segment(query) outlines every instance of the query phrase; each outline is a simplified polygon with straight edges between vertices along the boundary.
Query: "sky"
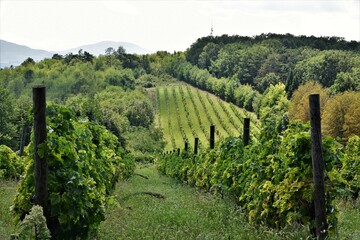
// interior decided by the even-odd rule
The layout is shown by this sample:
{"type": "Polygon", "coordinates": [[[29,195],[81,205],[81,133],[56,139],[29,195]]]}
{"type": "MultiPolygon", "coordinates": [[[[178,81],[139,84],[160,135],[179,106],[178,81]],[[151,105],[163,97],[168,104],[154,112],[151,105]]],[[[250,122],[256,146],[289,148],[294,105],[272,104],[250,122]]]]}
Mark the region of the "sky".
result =
{"type": "Polygon", "coordinates": [[[281,34],[290,33],[294,35],[335,36],[342,37],[348,40],[360,41],[360,0],[269,0],[263,1],[251,0],[236,0],[214,1],[199,0],[195,1],[185,0],[162,0],[158,1],[152,0],[136,1],[114,0],[110,1],[90,0],[0,0],[0,39],[35,48],[51,51],[59,51],[107,40],[129,42],[136,44],[153,52],[158,50],[175,51],[184,51],[199,38],[210,35],[212,26],[214,36],[226,34],[230,35],[253,36],[263,33],[277,33],[281,34]]]}

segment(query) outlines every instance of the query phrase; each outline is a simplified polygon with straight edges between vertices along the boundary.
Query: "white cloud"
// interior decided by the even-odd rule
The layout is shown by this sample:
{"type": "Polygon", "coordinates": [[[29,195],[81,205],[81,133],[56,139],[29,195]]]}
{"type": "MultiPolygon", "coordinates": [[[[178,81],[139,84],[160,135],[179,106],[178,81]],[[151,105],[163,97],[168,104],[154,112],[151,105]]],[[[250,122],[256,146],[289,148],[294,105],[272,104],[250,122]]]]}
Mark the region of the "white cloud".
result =
{"type": "Polygon", "coordinates": [[[0,0],[0,38],[37,48],[43,48],[49,50],[61,50],[103,40],[124,41],[132,42],[152,50],[184,50],[188,47],[198,38],[210,34],[211,22],[213,22],[215,35],[228,34],[246,35],[250,36],[268,32],[279,33],[291,33],[296,35],[335,36],[344,37],[348,40],[360,40],[360,1],[339,0],[284,0],[252,1],[245,0],[229,1],[161,1],[147,0],[138,1],[110,0],[106,1],[94,0],[89,1],[81,0],[44,0],[38,1],[0,0]]]}

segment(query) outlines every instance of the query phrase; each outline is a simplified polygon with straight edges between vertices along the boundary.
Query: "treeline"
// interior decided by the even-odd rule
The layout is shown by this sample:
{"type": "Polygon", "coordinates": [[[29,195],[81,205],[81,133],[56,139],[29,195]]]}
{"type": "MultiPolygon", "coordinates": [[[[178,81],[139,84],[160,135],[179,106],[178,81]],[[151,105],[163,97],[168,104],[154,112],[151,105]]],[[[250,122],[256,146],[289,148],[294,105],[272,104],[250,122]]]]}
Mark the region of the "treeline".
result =
{"type": "Polygon", "coordinates": [[[202,69],[206,69],[213,77],[220,78],[224,77],[232,80],[234,84],[249,85],[262,94],[271,84],[281,83],[285,84],[289,98],[300,85],[309,81],[316,81],[320,83],[325,87],[331,87],[332,94],[347,91],[358,91],[360,88],[359,77],[360,53],[360,43],[355,41],[348,42],[343,39],[334,37],[330,38],[321,38],[300,36],[296,37],[292,35],[263,34],[252,38],[248,37],[230,36],[225,35],[218,37],[207,37],[198,39],[186,52],[186,60],[193,65],[202,69]]]}
{"type": "Polygon", "coordinates": [[[321,50],[339,50],[360,51],[360,43],[356,41],[352,41],[348,42],[344,38],[338,37],[323,37],[307,36],[303,35],[299,36],[295,36],[291,34],[285,34],[265,33],[253,37],[234,35],[230,36],[225,34],[221,36],[209,36],[200,38],[194,43],[190,47],[187,51],[187,60],[191,63],[195,65],[199,61],[199,57],[203,50],[206,45],[211,42],[221,46],[229,44],[238,43],[249,46],[250,45],[261,43],[265,40],[275,40],[285,47],[294,49],[299,48],[306,47],[321,50]]]}

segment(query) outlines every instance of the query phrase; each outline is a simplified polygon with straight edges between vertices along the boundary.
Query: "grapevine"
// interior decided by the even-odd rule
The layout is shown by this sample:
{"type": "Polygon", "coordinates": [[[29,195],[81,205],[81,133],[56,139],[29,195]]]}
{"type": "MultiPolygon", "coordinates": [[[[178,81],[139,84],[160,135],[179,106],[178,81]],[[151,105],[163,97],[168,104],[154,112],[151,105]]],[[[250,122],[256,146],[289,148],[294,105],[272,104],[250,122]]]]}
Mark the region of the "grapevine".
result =
{"type": "MultiPolygon", "coordinates": [[[[182,123],[180,115],[179,105],[177,96],[175,88],[172,88],[172,93],[175,104],[176,112],[176,114],[178,125],[180,129],[181,134],[184,142],[188,142],[188,140],[182,123]]],[[[191,130],[194,135],[195,132],[191,125],[191,130]]],[[[186,115],[188,115],[187,113],[186,115]]]]}
{"type": "MultiPolygon", "coordinates": [[[[65,239],[85,238],[89,232],[95,230],[99,224],[104,219],[108,196],[110,195],[119,179],[128,177],[133,173],[135,166],[134,159],[130,156],[125,154],[116,136],[110,133],[106,128],[86,119],[75,120],[74,113],[63,107],[56,105],[48,105],[47,110],[47,142],[42,147],[42,151],[47,150],[48,154],[49,174],[48,183],[50,208],[52,220],[60,226],[58,238],[65,239]]],[[[26,171],[19,185],[13,210],[19,218],[29,212],[32,206],[32,199],[34,195],[34,149],[32,141],[26,151],[25,166],[26,171]]]]}
{"type": "Polygon", "coordinates": [[[219,111],[216,108],[213,101],[212,100],[209,95],[210,94],[206,94],[206,97],[211,106],[211,107],[221,126],[226,132],[230,137],[231,134],[229,130],[226,126],[226,124],[225,124],[223,119],[220,115],[219,111]]]}
{"type": "Polygon", "coordinates": [[[171,131],[172,127],[171,120],[171,116],[169,103],[168,88],[165,88],[164,92],[165,96],[165,100],[168,116],[168,126],[169,132],[171,139],[172,148],[175,149],[176,147],[175,139],[171,131]]]}
{"type": "Polygon", "coordinates": [[[197,116],[197,118],[200,128],[206,137],[207,138],[209,138],[209,133],[207,132],[203,123],[203,121],[201,121],[200,114],[196,103],[195,102],[194,97],[190,88],[189,87],[188,85],[186,88],[186,89],[191,102],[197,116]]]}

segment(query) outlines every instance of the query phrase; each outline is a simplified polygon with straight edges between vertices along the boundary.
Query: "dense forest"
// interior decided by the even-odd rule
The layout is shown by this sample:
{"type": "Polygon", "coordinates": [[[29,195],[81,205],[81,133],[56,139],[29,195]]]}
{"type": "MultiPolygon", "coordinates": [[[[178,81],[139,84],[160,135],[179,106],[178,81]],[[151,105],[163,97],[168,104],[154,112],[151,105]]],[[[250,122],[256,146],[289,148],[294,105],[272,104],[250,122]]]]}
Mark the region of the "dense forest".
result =
{"type": "MultiPolygon", "coordinates": [[[[64,237],[83,236],[94,230],[105,215],[100,206],[104,206],[117,181],[131,176],[136,162],[157,162],[160,171],[198,188],[229,195],[246,210],[250,220],[278,227],[294,221],[305,223],[311,221],[308,210],[311,206],[311,162],[309,154],[308,94],[320,93],[324,142],[329,184],[328,193],[328,209],[333,208],[332,201],[335,197],[357,196],[360,189],[360,151],[360,42],[349,42],[337,37],[314,37],[273,34],[263,34],[255,37],[229,36],[211,36],[200,38],[184,52],[170,53],[163,51],[145,55],[127,54],[123,47],[104,49],[104,54],[99,56],[81,50],[76,54],[59,55],[37,62],[28,57],[19,67],[0,69],[0,178],[15,179],[22,178],[13,210],[20,218],[31,209],[30,199],[33,193],[32,133],[32,86],[45,85],[47,89],[49,141],[47,148],[51,150],[49,167],[60,170],[51,177],[50,201],[55,218],[62,230],[59,234],[64,237]],[[159,90],[183,82],[213,94],[226,101],[254,113],[260,124],[260,132],[249,148],[245,147],[240,138],[228,137],[212,151],[206,151],[197,156],[188,155],[160,157],[166,144],[163,130],[156,120],[160,112],[157,101],[159,90]],[[85,201],[69,209],[64,206],[81,196],[85,201]],[[78,185],[91,185],[91,188],[79,190],[78,185]],[[75,212],[73,219],[68,212],[75,212]],[[70,182],[65,188],[60,185],[70,182]],[[94,211],[93,218],[88,213],[94,211]],[[75,192],[80,195],[71,196],[75,192]]],[[[330,224],[335,224],[336,218],[331,214],[330,224]]]]}

